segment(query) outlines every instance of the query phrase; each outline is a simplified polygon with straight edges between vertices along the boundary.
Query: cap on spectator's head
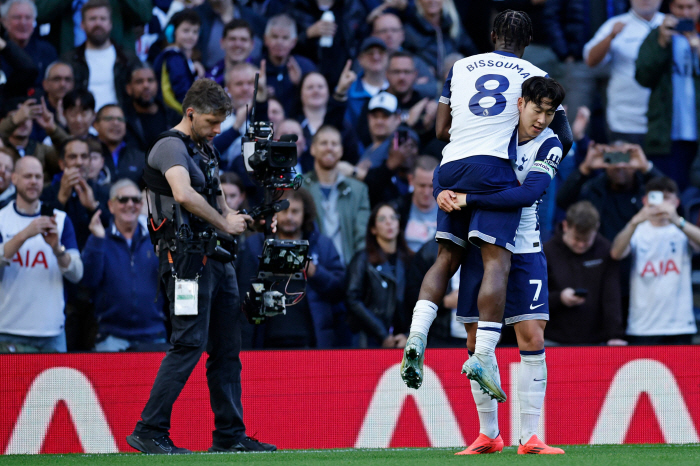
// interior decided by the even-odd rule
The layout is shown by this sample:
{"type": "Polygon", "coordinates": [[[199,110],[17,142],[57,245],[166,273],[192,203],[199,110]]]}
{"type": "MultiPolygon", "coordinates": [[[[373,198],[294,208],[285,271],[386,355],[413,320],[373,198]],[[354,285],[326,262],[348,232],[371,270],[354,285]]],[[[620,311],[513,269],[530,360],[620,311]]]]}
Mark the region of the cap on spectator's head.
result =
{"type": "Polygon", "coordinates": [[[372,47],[379,47],[385,51],[387,50],[387,46],[383,40],[377,37],[367,37],[361,44],[359,53],[363,53],[372,47]]]}
{"type": "Polygon", "coordinates": [[[382,110],[390,114],[396,113],[398,108],[398,101],[396,97],[392,94],[385,91],[380,92],[370,99],[368,109],[371,112],[375,110],[382,110]]]}

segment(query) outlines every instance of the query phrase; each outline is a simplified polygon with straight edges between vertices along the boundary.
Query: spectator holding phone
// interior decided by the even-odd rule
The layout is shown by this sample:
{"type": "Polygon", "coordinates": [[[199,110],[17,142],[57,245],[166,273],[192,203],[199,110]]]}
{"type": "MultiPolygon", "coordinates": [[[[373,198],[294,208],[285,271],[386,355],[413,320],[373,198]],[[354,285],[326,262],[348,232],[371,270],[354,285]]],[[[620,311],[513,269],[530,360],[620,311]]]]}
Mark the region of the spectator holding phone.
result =
{"type": "Polygon", "coordinates": [[[601,224],[600,233],[611,242],[617,234],[642,206],[642,198],[644,194],[644,184],[653,178],[664,175],[646,157],[643,150],[639,145],[621,143],[611,146],[604,145],[591,142],[584,160],[567,178],[558,190],[556,201],[559,208],[566,209],[579,200],[589,200],[605,221],[601,224]]]}
{"type": "Polygon", "coordinates": [[[670,15],[666,15],[661,25],[650,33],[640,47],[636,65],[636,79],[642,86],[651,89],[648,115],[648,131],[645,137],[645,147],[650,158],[663,172],[677,182],[681,193],[689,184],[689,170],[698,148],[698,135],[700,131],[700,119],[697,112],[700,107],[700,37],[697,32],[700,4],[697,0],[671,0],[669,4],[670,15]]]}
{"type": "Polygon", "coordinates": [[[596,344],[621,345],[626,343],[622,338],[624,334],[618,263],[610,257],[611,243],[598,233],[600,226],[600,217],[595,207],[589,201],[581,201],[574,204],[567,210],[565,219],[553,238],[544,245],[544,251],[547,258],[550,316],[545,332],[545,338],[552,344],[596,344]]]}
{"type": "Polygon", "coordinates": [[[612,245],[611,256],[617,260],[632,255],[632,270],[630,278],[630,303],[627,330],[628,340],[633,344],[655,345],[662,344],[691,344],[697,329],[693,312],[693,299],[691,275],[691,251],[700,251],[700,229],[677,214],[679,204],[677,184],[668,177],[653,178],[646,186],[647,193],[643,199],[644,206],[616,237],[612,245]]]}

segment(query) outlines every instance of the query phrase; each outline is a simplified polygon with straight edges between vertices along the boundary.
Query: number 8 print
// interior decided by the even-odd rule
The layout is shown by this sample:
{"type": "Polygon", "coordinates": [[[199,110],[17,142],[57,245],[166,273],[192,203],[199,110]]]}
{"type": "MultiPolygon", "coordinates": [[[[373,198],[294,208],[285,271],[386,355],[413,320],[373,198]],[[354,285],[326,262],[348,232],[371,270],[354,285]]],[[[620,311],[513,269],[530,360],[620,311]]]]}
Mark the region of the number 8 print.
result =
{"type": "Polygon", "coordinates": [[[501,94],[509,88],[509,81],[504,75],[488,74],[481,77],[476,81],[475,86],[478,92],[470,99],[469,108],[474,115],[486,117],[500,115],[504,110],[508,100],[501,94]],[[493,97],[496,101],[494,105],[488,108],[482,107],[480,101],[486,97],[493,97]],[[492,80],[498,81],[498,86],[494,89],[487,89],[485,86],[486,83],[492,80]]]}

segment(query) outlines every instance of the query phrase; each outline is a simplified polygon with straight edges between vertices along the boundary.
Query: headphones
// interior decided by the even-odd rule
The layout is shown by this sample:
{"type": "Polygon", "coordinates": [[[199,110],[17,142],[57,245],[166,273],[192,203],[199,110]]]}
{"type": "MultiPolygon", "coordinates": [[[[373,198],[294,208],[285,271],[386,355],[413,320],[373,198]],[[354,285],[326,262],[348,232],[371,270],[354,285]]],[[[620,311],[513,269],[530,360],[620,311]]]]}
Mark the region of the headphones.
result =
{"type": "Polygon", "coordinates": [[[166,39],[169,44],[171,44],[175,42],[175,27],[173,24],[169,24],[165,29],[164,34],[166,39]]]}
{"type": "Polygon", "coordinates": [[[190,113],[189,111],[188,116],[191,122],[193,121],[193,115],[191,111],[190,113]]]}

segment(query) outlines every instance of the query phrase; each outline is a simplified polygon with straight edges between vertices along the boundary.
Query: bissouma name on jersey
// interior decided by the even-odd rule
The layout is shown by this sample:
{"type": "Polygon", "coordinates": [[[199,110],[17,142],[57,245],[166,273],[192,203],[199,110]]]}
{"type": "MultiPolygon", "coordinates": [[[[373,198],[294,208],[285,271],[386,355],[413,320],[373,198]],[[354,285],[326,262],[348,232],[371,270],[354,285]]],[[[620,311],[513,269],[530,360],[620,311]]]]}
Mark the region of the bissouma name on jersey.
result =
{"type": "Polygon", "coordinates": [[[466,65],[467,70],[470,72],[475,70],[479,68],[490,67],[500,68],[511,69],[517,72],[523,79],[527,79],[530,75],[530,73],[525,72],[523,67],[515,63],[507,61],[503,61],[485,60],[482,59],[466,65]]]}

